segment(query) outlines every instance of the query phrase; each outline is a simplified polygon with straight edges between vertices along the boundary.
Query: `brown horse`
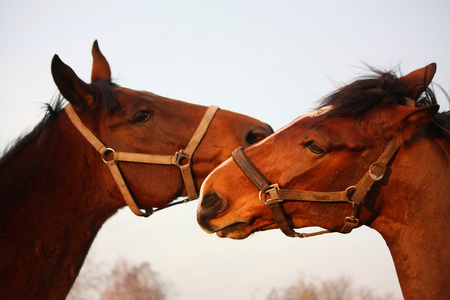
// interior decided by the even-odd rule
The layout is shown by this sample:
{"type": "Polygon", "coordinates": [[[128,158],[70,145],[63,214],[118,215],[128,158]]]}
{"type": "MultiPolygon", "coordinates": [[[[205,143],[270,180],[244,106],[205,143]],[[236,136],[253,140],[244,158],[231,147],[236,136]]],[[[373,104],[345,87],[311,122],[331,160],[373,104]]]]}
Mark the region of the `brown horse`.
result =
{"type": "Polygon", "coordinates": [[[272,131],[268,126],[252,118],[223,110],[212,109],[161,97],[151,93],[122,88],[111,82],[110,66],[94,42],[93,52],[92,84],[86,84],[66,65],[55,55],[52,62],[53,77],[62,95],[69,103],[63,111],[62,99],[50,107],[44,119],[33,131],[16,142],[0,160],[0,299],[63,299],[70,289],[81,267],[94,238],[104,222],[129,201],[134,212],[141,215],[149,215],[153,207],[164,207],[177,197],[188,194],[182,178],[186,178],[186,184],[191,182],[194,195],[209,172],[229,156],[231,150],[240,145],[248,145],[269,135],[272,131]],[[126,163],[122,161],[136,161],[145,163],[126,163]]]}
{"type": "MultiPolygon", "coordinates": [[[[450,185],[450,112],[439,113],[434,95],[428,87],[435,73],[436,65],[432,64],[399,78],[390,72],[364,78],[342,88],[323,100],[320,108],[299,118],[258,144],[233,151],[233,157],[223,163],[209,175],[202,186],[197,218],[200,225],[209,233],[216,232],[218,236],[242,239],[254,232],[280,228],[289,236],[304,237],[314,235],[294,232],[293,228],[320,226],[327,232],[349,232],[355,227],[366,225],[378,231],[384,238],[391,252],[405,299],[445,299],[450,293],[450,185]]],[[[359,269],[354,266],[356,272],[368,272],[363,266],[359,269]]]]}

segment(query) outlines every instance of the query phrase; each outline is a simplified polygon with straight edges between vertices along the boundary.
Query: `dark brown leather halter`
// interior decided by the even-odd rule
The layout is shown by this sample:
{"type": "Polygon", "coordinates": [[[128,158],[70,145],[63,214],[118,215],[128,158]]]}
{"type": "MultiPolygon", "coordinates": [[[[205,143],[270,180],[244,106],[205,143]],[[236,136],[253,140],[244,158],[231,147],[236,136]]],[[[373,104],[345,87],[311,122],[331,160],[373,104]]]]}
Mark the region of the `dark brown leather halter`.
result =
{"type": "Polygon", "coordinates": [[[113,149],[106,147],[82,122],[70,104],[65,107],[66,113],[74,125],[79,131],[100,154],[103,162],[107,164],[115,181],[121,193],[132,212],[139,216],[148,217],[155,211],[160,209],[140,209],[137,202],[131,194],[116,162],[133,162],[150,164],[174,165],[179,167],[183,178],[188,195],[187,199],[171,203],[167,207],[177,204],[183,203],[198,198],[191,168],[191,160],[195,151],[205,134],[213,118],[219,107],[215,106],[210,106],[205,113],[198,127],[185,149],[177,152],[173,155],[158,155],[134,153],[122,152],[117,152],[113,149]],[[109,155],[113,158],[108,160],[109,155]]]}
{"type": "Polygon", "coordinates": [[[348,187],[345,191],[329,192],[306,191],[282,189],[277,183],[273,184],[263,175],[245,154],[244,148],[240,147],[236,149],[232,152],[232,156],[240,168],[245,174],[259,190],[259,198],[262,203],[269,206],[276,221],[281,230],[289,237],[298,237],[302,238],[331,232],[327,230],[311,233],[297,233],[288,223],[285,212],[281,204],[285,201],[319,202],[324,203],[348,203],[352,205],[352,215],[345,218],[344,225],[340,231],[342,233],[349,233],[359,224],[359,213],[365,196],[375,182],[383,178],[386,170],[386,166],[397,151],[398,147],[392,140],[387,146],[377,161],[371,164],[368,171],[356,185],[348,187]]]}

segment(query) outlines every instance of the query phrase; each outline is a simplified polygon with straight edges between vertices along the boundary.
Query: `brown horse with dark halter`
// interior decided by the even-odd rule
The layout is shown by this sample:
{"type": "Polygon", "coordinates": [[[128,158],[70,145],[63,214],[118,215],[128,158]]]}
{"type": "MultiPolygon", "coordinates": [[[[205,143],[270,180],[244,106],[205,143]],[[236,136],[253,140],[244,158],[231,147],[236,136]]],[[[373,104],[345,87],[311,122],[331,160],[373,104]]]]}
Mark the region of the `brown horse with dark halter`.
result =
{"type": "Polygon", "coordinates": [[[435,73],[436,65],[432,64],[399,78],[390,72],[362,79],[342,88],[324,100],[320,108],[299,118],[263,141],[246,149],[239,148],[233,151],[233,157],[223,163],[207,177],[202,187],[197,218],[200,225],[209,233],[217,232],[217,236],[244,239],[253,232],[279,228],[290,237],[303,237],[330,232],[349,233],[353,228],[365,225],[377,230],[384,238],[391,252],[405,299],[445,299],[450,293],[450,182],[450,112],[439,113],[434,96],[428,87],[435,73]],[[324,231],[311,234],[297,233],[292,229],[319,225],[324,231]]]}
{"type": "Polygon", "coordinates": [[[111,82],[110,66],[94,42],[93,51],[92,84],[86,84],[66,65],[56,55],[52,62],[53,77],[62,95],[70,103],[63,109],[61,99],[49,109],[43,121],[30,133],[19,140],[0,160],[0,299],[63,299],[69,291],[82,265],[89,248],[103,223],[120,208],[128,204],[135,214],[146,216],[151,215],[153,207],[164,207],[179,196],[188,195],[189,199],[196,198],[196,192],[209,172],[229,156],[231,150],[240,145],[249,145],[269,135],[272,131],[268,126],[252,118],[213,107],[209,108],[161,97],[151,93],[122,88],[111,82]]]}

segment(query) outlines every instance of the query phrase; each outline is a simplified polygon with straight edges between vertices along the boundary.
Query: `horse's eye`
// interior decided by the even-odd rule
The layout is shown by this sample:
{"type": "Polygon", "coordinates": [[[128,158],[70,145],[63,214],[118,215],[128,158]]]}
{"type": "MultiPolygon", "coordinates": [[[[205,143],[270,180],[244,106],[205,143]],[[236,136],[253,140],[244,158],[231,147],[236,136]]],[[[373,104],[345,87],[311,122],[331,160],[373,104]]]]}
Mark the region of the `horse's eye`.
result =
{"type": "Polygon", "coordinates": [[[136,113],[133,120],[134,123],[144,123],[146,122],[153,116],[154,112],[150,111],[140,111],[136,113]]]}
{"type": "Polygon", "coordinates": [[[313,141],[309,141],[311,142],[307,142],[305,145],[310,151],[316,154],[321,154],[325,153],[325,151],[313,141]]]}

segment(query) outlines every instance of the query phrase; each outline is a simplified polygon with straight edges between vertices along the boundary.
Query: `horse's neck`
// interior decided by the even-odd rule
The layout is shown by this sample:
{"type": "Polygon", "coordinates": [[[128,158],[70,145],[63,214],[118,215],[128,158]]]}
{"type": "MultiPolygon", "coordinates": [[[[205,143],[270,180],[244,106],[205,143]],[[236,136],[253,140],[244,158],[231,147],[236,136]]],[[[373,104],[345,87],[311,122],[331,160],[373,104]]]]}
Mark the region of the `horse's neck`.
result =
{"type": "Polygon", "coordinates": [[[449,222],[450,212],[450,189],[449,180],[450,158],[450,142],[445,139],[434,141],[429,139],[419,138],[400,149],[393,163],[388,185],[380,190],[380,195],[383,206],[379,215],[372,225],[384,238],[391,252],[405,299],[442,299],[450,294],[450,286],[448,282],[450,275],[450,226],[449,222]]]}
{"type": "Polygon", "coordinates": [[[99,195],[109,193],[97,182],[102,182],[101,173],[95,163],[91,162],[91,151],[78,133],[64,128],[70,128],[66,115],[62,113],[42,134],[14,151],[0,169],[0,208],[0,252],[2,256],[0,264],[0,299],[25,298],[29,295],[50,299],[64,298],[76,277],[92,242],[102,223],[117,210],[120,204],[107,206],[107,202],[100,204],[98,199],[108,199],[99,195]]]}

